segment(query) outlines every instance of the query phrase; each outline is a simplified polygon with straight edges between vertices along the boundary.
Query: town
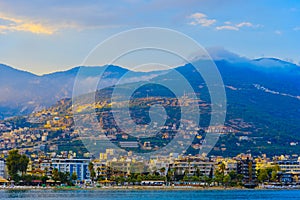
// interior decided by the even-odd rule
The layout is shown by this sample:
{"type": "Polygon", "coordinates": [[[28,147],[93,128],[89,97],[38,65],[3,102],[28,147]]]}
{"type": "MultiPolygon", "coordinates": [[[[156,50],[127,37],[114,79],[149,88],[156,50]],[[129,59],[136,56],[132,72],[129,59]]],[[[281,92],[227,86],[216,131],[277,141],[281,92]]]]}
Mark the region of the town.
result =
{"type": "MultiPolygon", "coordinates": [[[[0,184],[4,187],[24,187],[28,186],[41,187],[77,187],[82,188],[93,187],[132,187],[136,186],[151,187],[190,187],[194,188],[231,187],[243,187],[252,188],[257,187],[270,188],[283,187],[296,188],[300,187],[300,157],[296,155],[281,155],[269,157],[265,154],[259,155],[252,155],[248,152],[242,153],[234,157],[215,155],[180,153],[176,152],[176,146],[170,147],[171,154],[158,156],[152,156],[148,159],[144,159],[136,155],[130,148],[137,148],[141,144],[140,150],[147,151],[155,150],[159,146],[151,141],[139,142],[128,141],[128,135],[122,132],[115,131],[114,124],[111,117],[107,111],[108,102],[97,104],[95,108],[104,110],[99,120],[99,124],[107,127],[104,132],[111,132],[107,136],[115,140],[125,147],[125,154],[120,154],[120,149],[108,148],[96,155],[88,151],[82,143],[78,130],[74,129],[74,120],[72,116],[70,99],[63,99],[51,108],[35,112],[28,116],[15,117],[0,122],[0,128],[0,184]]],[[[226,127],[210,127],[204,131],[188,122],[185,128],[184,138],[197,138],[199,143],[191,144],[192,148],[199,151],[204,140],[203,133],[216,132],[220,134],[234,134],[252,126],[240,120],[231,121],[231,125],[226,127]]],[[[172,126],[170,131],[158,136],[159,140],[168,141],[175,126],[172,126]]],[[[84,113],[90,109],[95,109],[90,105],[80,105],[78,113],[84,113]]],[[[241,142],[247,139],[250,134],[239,136],[241,142]]],[[[90,128],[82,127],[81,129],[90,132],[90,128]]],[[[222,144],[220,150],[226,150],[226,146],[222,144]]],[[[87,134],[93,141],[96,137],[87,134]]],[[[140,120],[145,120],[144,116],[139,116],[140,120]]],[[[84,120],[90,118],[84,116],[84,120]]]]}
{"type": "Polygon", "coordinates": [[[158,187],[185,187],[198,188],[221,187],[229,188],[232,187],[241,187],[252,188],[256,187],[273,188],[283,187],[298,188],[300,184],[300,159],[297,155],[289,156],[277,156],[272,158],[268,158],[264,155],[258,157],[254,157],[249,154],[241,154],[231,158],[225,158],[218,156],[205,157],[188,155],[186,156],[171,154],[167,157],[152,157],[148,162],[137,160],[129,151],[127,156],[116,157],[116,149],[107,149],[105,153],[100,153],[99,157],[94,159],[88,158],[77,158],[73,152],[62,152],[58,155],[44,154],[28,157],[24,154],[19,154],[18,150],[13,150],[9,151],[6,159],[0,159],[0,184],[4,187],[22,187],[27,186],[50,187],[70,187],[72,186],[81,188],[94,187],[127,187],[131,186],[158,187]]]}

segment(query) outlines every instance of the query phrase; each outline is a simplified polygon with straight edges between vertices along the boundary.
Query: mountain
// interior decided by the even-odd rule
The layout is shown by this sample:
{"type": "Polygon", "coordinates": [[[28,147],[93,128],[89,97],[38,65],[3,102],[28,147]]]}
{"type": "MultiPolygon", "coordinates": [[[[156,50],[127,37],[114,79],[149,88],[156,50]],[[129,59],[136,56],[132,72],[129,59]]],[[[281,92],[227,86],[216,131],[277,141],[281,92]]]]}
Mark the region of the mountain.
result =
{"type": "Polygon", "coordinates": [[[32,93],[35,89],[35,87],[39,82],[39,77],[33,74],[23,71],[17,70],[6,65],[0,64],[0,95],[1,93],[0,100],[0,118],[4,116],[9,116],[14,115],[17,113],[23,114],[24,113],[29,113],[25,111],[27,106],[31,104],[31,100],[33,97],[32,93]]]}
{"type": "Polygon", "coordinates": [[[253,154],[268,153],[269,155],[280,154],[291,154],[296,153],[300,154],[300,149],[299,145],[292,145],[300,143],[299,137],[300,123],[300,67],[294,64],[272,58],[263,58],[261,59],[251,60],[234,63],[226,60],[218,60],[216,63],[222,76],[226,88],[227,102],[227,117],[226,124],[232,127],[238,127],[238,133],[223,136],[219,141],[219,148],[216,149],[215,154],[226,155],[230,154],[232,155],[250,150],[253,154]]]}
{"type": "MultiPolygon", "coordinates": [[[[295,153],[300,154],[300,140],[298,135],[300,128],[300,68],[298,65],[275,58],[261,58],[252,60],[227,51],[223,49],[211,49],[210,52],[222,76],[226,90],[227,102],[227,113],[225,125],[235,131],[232,133],[227,133],[221,136],[219,141],[212,153],[216,155],[235,155],[241,152],[251,152],[254,154],[266,153],[271,155],[276,154],[291,154],[295,153]]],[[[75,67],[70,70],[39,76],[26,72],[14,69],[5,65],[0,65],[0,90],[1,94],[0,101],[0,114],[5,117],[29,113],[35,109],[52,105],[58,100],[67,97],[71,97],[74,81],[80,67],[75,67]]],[[[139,81],[146,81],[148,80],[177,83],[174,73],[178,72],[191,82],[192,87],[201,94],[201,98],[209,101],[209,97],[207,91],[205,91],[205,83],[200,76],[195,75],[195,70],[190,63],[171,71],[143,72],[135,72],[116,66],[110,66],[104,75],[108,81],[104,84],[98,85],[98,89],[109,87],[117,83],[124,74],[129,74],[119,84],[126,86],[139,81]]],[[[105,67],[81,67],[86,72],[82,82],[86,82],[92,79],[98,79],[94,74],[99,74],[105,67]]],[[[203,62],[195,57],[194,62],[203,62]]],[[[179,83],[177,87],[182,87],[179,83]]]]}
{"type": "Polygon", "coordinates": [[[133,82],[143,80],[147,80],[166,72],[162,71],[157,71],[148,73],[140,72],[133,72],[123,68],[116,66],[76,67],[66,71],[57,72],[40,76],[35,75],[31,73],[15,69],[6,65],[0,64],[0,119],[17,115],[24,115],[52,105],[57,101],[63,98],[70,97],[72,96],[74,82],[79,69],[84,70],[85,75],[81,81],[85,83],[92,80],[98,80],[97,75],[101,73],[106,67],[106,71],[104,75],[107,81],[106,85],[98,85],[98,88],[106,87],[115,84],[117,80],[125,74],[127,76],[119,83],[133,82]]]}

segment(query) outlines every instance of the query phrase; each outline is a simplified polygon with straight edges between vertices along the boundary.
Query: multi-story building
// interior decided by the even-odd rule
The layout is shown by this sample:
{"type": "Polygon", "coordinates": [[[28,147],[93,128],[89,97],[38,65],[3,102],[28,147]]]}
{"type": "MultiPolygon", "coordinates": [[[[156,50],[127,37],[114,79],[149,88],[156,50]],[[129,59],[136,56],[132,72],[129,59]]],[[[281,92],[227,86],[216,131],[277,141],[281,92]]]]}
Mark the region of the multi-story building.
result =
{"type": "Polygon", "coordinates": [[[113,175],[127,175],[133,173],[143,173],[146,169],[145,170],[146,165],[143,161],[139,161],[134,159],[128,158],[122,158],[118,159],[114,159],[110,161],[107,162],[107,166],[110,168],[112,176],[113,175]]]}
{"type": "Polygon", "coordinates": [[[91,159],[67,159],[57,158],[53,158],[52,161],[52,168],[55,169],[55,168],[59,170],[61,172],[69,172],[71,176],[74,172],[77,174],[78,180],[90,180],[90,173],[88,169],[88,166],[91,161],[91,159]]]}
{"type": "Polygon", "coordinates": [[[238,161],[234,159],[230,158],[224,158],[222,159],[217,159],[218,163],[217,161],[218,167],[222,162],[225,166],[224,173],[226,175],[233,171],[237,173],[238,169],[238,161]]]}
{"type": "Polygon", "coordinates": [[[43,159],[40,164],[40,169],[43,170],[45,175],[49,177],[51,176],[52,170],[53,169],[52,166],[52,160],[49,158],[45,159],[43,159]]]}
{"type": "Polygon", "coordinates": [[[100,178],[101,179],[105,179],[110,178],[110,171],[106,163],[106,162],[99,160],[94,160],[93,162],[94,166],[94,170],[96,174],[96,176],[100,178]]]}
{"type": "Polygon", "coordinates": [[[197,170],[199,170],[201,174],[205,175],[206,176],[211,176],[211,174],[213,171],[215,164],[216,163],[212,161],[207,158],[197,157],[193,156],[189,156],[187,157],[186,157],[175,159],[173,163],[171,164],[170,165],[170,169],[175,171],[174,172],[178,175],[183,175],[192,176],[196,174],[197,170]]]}
{"type": "Polygon", "coordinates": [[[300,181],[300,161],[298,160],[290,159],[286,159],[284,160],[280,160],[276,161],[276,164],[278,164],[280,168],[281,172],[282,170],[281,181],[284,183],[299,183],[300,181]]]}
{"type": "Polygon", "coordinates": [[[249,157],[241,157],[237,158],[237,173],[243,175],[243,182],[246,183],[251,183],[256,181],[256,164],[252,157],[251,156],[249,157]]]}
{"type": "Polygon", "coordinates": [[[5,160],[4,159],[0,159],[0,177],[5,177],[5,160]]]}
{"type": "Polygon", "coordinates": [[[275,162],[277,163],[275,164],[278,164],[280,168],[280,170],[286,173],[290,173],[288,172],[295,173],[300,173],[300,162],[297,160],[280,160],[275,162]]]}
{"type": "Polygon", "coordinates": [[[158,156],[154,157],[151,157],[149,164],[149,170],[152,172],[157,171],[155,172],[159,172],[161,175],[165,176],[167,173],[170,163],[173,163],[174,158],[173,157],[165,156],[158,156]],[[162,170],[163,169],[165,170],[162,170]]]}

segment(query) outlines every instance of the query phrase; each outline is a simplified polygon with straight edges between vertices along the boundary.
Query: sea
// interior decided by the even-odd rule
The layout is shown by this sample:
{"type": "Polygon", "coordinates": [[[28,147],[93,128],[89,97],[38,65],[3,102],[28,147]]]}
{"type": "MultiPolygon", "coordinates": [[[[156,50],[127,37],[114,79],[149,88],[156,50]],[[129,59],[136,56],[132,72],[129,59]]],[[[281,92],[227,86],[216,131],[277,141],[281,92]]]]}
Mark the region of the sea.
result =
{"type": "Polygon", "coordinates": [[[180,190],[170,191],[148,190],[78,190],[0,190],[0,200],[7,200],[16,199],[25,200],[86,200],[84,199],[93,200],[165,200],[187,200],[191,199],[196,200],[222,200],[253,199],[266,200],[270,199],[274,200],[289,199],[289,200],[296,199],[300,199],[300,190],[202,190],[198,191],[192,190],[186,190],[178,191],[180,190]]]}

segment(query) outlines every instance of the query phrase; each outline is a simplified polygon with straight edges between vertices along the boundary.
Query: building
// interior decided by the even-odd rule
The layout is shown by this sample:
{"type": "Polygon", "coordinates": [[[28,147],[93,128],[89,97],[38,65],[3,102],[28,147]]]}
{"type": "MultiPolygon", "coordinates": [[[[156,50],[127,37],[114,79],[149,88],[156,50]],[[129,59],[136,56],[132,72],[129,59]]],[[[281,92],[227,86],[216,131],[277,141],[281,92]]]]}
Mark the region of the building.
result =
{"type": "Polygon", "coordinates": [[[236,172],[237,174],[238,170],[238,161],[234,159],[228,158],[224,158],[226,159],[222,159],[218,161],[218,165],[220,165],[222,162],[225,166],[224,173],[226,175],[233,171],[234,172],[236,172]]]}
{"type": "Polygon", "coordinates": [[[291,183],[299,183],[300,177],[300,164],[299,160],[289,159],[285,159],[287,160],[280,160],[276,161],[276,164],[278,164],[282,172],[281,177],[281,182],[288,184],[291,183]]]}
{"type": "Polygon", "coordinates": [[[78,180],[90,180],[90,173],[88,169],[88,166],[91,161],[91,159],[67,159],[57,158],[53,158],[52,161],[52,168],[54,169],[58,169],[58,171],[66,173],[67,172],[69,172],[71,176],[74,172],[75,172],[78,178],[78,180]]]}
{"type": "Polygon", "coordinates": [[[300,173],[300,162],[297,160],[280,160],[275,162],[277,163],[275,164],[278,164],[280,168],[280,170],[284,172],[285,173],[300,173]]]}
{"type": "Polygon", "coordinates": [[[186,157],[175,159],[173,163],[171,164],[170,165],[170,169],[174,171],[176,175],[183,175],[192,176],[196,174],[198,169],[201,174],[209,177],[213,171],[215,164],[216,163],[212,161],[207,158],[198,157],[194,156],[190,156],[186,157]]]}
{"type": "Polygon", "coordinates": [[[156,156],[158,157],[153,157],[150,159],[149,166],[149,170],[153,173],[155,171],[160,173],[160,175],[166,176],[170,163],[174,162],[173,161],[171,157],[156,156]]]}
{"type": "Polygon", "coordinates": [[[241,157],[237,159],[237,173],[243,175],[243,182],[246,183],[251,183],[256,181],[256,164],[252,157],[241,157]]]}
{"type": "Polygon", "coordinates": [[[289,172],[285,172],[283,173],[282,173],[280,177],[280,181],[285,184],[290,184],[294,183],[298,184],[300,183],[299,179],[300,181],[300,173],[289,172]]]}
{"type": "Polygon", "coordinates": [[[44,158],[40,164],[40,169],[43,170],[45,175],[49,177],[51,176],[52,170],[52,160],[50,158],[46,158],[45,160],[44,158]]]}
{"type": "Polygon", "coordinates": [[[0,159],[0,177],[4,177],[4,179],[6,175],[5,172],[5,165],[6,167],[5,160],[4,159],[0,159]]]}
{"type": "Polygon", "coordinates": [[[96,172],[96,177],[97,177],[104,180],[108,178],[110,178],[111,174],[110,173],[109,167],[107,166],[106,162],[98,160],[94,160],[93,162],[94,168],[95,174],[96,172]]]}
{"type": "Polygon", "coordinates": [[[143,161],[139,161],[134,159],[126,158],[122,158],[118,159],[114,159],[110,161],[107,162],[107,166],[110,168],[112,176],[113,175],[124,175],[134,173],[143,173],[146,169],[145,170],[146,165],[143,161]]]}

